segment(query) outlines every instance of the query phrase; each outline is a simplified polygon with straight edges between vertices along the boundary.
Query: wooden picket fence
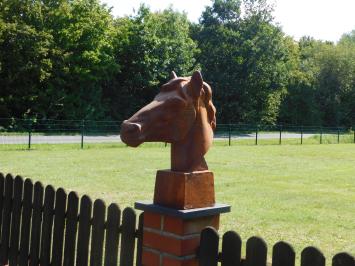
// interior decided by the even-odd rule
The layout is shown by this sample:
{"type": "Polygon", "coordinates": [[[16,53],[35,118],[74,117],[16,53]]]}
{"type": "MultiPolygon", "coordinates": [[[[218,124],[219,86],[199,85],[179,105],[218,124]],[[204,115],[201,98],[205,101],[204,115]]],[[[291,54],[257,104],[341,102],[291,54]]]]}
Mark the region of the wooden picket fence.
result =
{"type": "MultiPolygon", "coordinates": [[[[34,185],[30,179],[25,180],[19,176],[14,177],[9,174],[5,177],[0,172],[0,265],[21,266],[73,265],[82,266],[90,265],[95,266],[134,266],[141,266],[143,223],[143,214],[139,216],[137,225],[137,216],[133,208],[126,208],[122,212],[116,204],[111,204],[107,208],[102,200],[98,199],[93,202],[86,194],[80,198],[75,192],[66,193],[64,189],[60,188],[56,190],[50,185],[45,187],[38,181],[34,185]]],[[[217,266],[219,262],[223,266],[267,266],[267,246],[264,240],[258,237],[252,237],[246,243],[246,258],[241,257],[242,241],[238,234],[232,231],[227,232],[223,235],[221,252],[219,252],[219,234],[215,229],[208,227],[201,232],[200,246],[197,255],[200,266],[217,266]]],[[[295,266],[295,252],[290,244],[283,242],[278,242],[273,246],[272,255],[272,266],[295,266]]],[[[316,247],[306,247],[301,254],[301,266],[325,266],[325,257],[316,247]]],[[[355,258],[347,253],[339,253],[332,258],[332,266],[355,266],[355,258]]]]}
{"type": "Polygon", "coordinates": [[[23,180],[19,175],[15,178],[10,174],[5,177],[0,173],[0,265],[8,264],[12,266],[19,265],[43,266],[50,265],[73,265],[84,266],[89,264],[95,266],[101,265],[110,266],[117,265],[126,266],[141,265],[142,228],[143,224],[142,215],[139,216],[138,229],[136,225],[137,216],[132,208],[126,208],[121,212],[117,204],[112,204],[107,208],[102,200],[98,199],[93,202],[87,195],[79,198],[75,192],[66,193],[62,187],[56,190],[50,185],[45,187],[38,181],[34,185],[30,179],[23,180]]]}
{"type": "MultiPolygon", "coordinates": [[[[258,237],[251,237],[246,243],[246,255],[245,259],[241,257],[242,240],[238,234],[233,231],[229,231],[224,234],[222,238],[222,249],[219,253],[219,236],[217,232],[214,228],[208,227],[201,232],[200,246],[198,255],[200,266],[217,266],[219,262],[223,266],[264,266],[268,265],[277,266],[295,266],[295,252],[291,245],[285,242],[278,242],[273,246],[272,255],[272,264],[267,264],[267,246],[264,240],[258,237]]],[[[321,251],[314,247],[306,247],[301,254],[301,266],[325,266],[326,259],[325,258],[321,251]]],[[[339,253],[332,258],[332,266],[355,266],[355,258],[347,253],[339,253]]]]}

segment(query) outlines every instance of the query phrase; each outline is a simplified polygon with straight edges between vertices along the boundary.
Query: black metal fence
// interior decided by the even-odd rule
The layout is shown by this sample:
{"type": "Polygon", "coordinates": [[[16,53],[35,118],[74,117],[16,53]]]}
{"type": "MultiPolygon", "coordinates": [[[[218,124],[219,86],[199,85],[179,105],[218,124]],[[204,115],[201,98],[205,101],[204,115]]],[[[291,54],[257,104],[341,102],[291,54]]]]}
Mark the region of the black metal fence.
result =
{"type": "MultiPolygon", "coordinates": [[[[74,144],[83,149],[85,144],[94,143],[121,143],[119,136],[121,121],[115,121],[72,120],[35,120],[13,119],[0,119],[0,147],[7,145],[16,145],[30,149],[33,145],[44,144],[74,144]]],[[[279,125],[228,124],[218,124],[215,133],[215,139],[220,143],[227,145],[263,145],[272,144],[276,145],[287,144],[320,144],[343,143],[355,143],[355,132],[354,127],[331,127],[309,126],[279,125]]]]}
{"type": "Polygon", "coordinates": [[[239,144],[259,145],[268,144],[279,144],[277,145],[286,144],[321,144],[344,143],[355,143],[355,134],[354,127],[332,127],[310,126],[278,125],[263,125],[241,124],[223,124],[218,126],[215,132],[215,138],[228,139],[228,145],[239,144]]]}

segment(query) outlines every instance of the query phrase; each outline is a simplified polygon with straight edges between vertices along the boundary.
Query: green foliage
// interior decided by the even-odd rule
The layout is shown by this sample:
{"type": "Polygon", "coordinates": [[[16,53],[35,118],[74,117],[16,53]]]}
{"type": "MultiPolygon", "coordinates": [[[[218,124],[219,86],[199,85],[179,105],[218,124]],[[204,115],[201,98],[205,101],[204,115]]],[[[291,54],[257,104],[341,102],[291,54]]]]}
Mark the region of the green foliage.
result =
{"type": "Polygon", "coordinates": [[[275,123],[277,118],[282,94],[285,89],[287,74],[286,64],[288,53],[283,41],[283,34],[279,28],[270,23],[270,8],[262,1],[246,1],[242,2],[238,0],[221,0],[214,2],[212,7],[207,8],[203,14],[199,31],[195,32],[195,37],[198,42],[201,51],[199,58],[205,76],[214,88],[215,102],[218,108],[219,119],[223,122],[244,122],[248,121],[268,123],[275,123]],[[244,3],[245,15],[241,17],[241,7],[244,3]]]}
{"type": "Polygon", "coordinates": [[[298,43],[298,55],[296,59],[297,64],[289,82],[288,89],[288,94],[283,103],[280,120],[290,122],[295,124],[314,125],[345,125],[351,127],[355,122],[355,59],[355,43],[354,32],[344,35],[338,44],[323,42],[304,37],[298,43]]]}
{"type": "Polygon", "coordinates": [[[198,24],[189,23],[185,14],[175,11],[171,8],[153,13],[143,4],[134,16],[113,18],[108,8],[97,0],[2,0],[0,6],[0,117],[7,117],[43,119],[112,119],[123,120],[152,99],[157,92],[159,86],[167,81],[170,71],[175,70],[179,76],[186,76],[196,69],[201,69],[205,79],[212,85],[219,123],[238,122],[272,124],[279,123],[305,125],[336,125],[355,126],[355,30],[343,36],[337,44],[319,41],[306,37],[297,42],[283,34],[282,30],[276,25],[272,16],[272,9],[265,0],[213,0],[211,6],[205,9],[198,24]]]}
{"type": "Polygon", "coordinates": [[[116,30],[117,34],[115,42],[115,53],[116,59],[121,65],[121,70],[114,80],[114,84],[108,88],[107,93],[111,99],[111,113],[115,119],[123,119],[130,115],[143,105],[150,101],[157,92],[157,88],[168,80],[169,75],[172,70],[176,71],[180,76],[186,75],[192,71],[196,62],[194,56],[196,52],[196,45],[189,35],[190,30],[188,21],[185,14],[178,13],[170,9],[155,13],[150,12],[145,6],[142,6],[135,17],[121,18],[116,21],[116,30]]]}
{"type": "Polygon", "coordinates": [[[320,125],[321,122],[315,99],[315,92],[317,67],[313,59],[313,46],[315,43],[311,40],[307,38],[302,38],[298,43],[289,38],[287,40],[290,58],[289,63],[289,74],[288,79],[287,92],[281,103],[279,121],[282,123],[289,123],[297,125],[320,125]]]}
{"type": "Polygon", "coordinates": [[[4,87],[1,93],[1,97],[7,105],[0,110],[0,116],[30,117],[71,119],[86,118],[104,118],[105,107],[102,102],[102,89],[104,82],[110,79],[117,70],[117,65],[114,60],[112,42],[113,33],[112,28],[113,20],[108,10],[95,1],[91,0],[71,1],[26,1],[22,2],[8,0],[3,3],[4,7],[2,15],[4,24],[0,45],[1,49],[1,65],[0,80],[4,87]]]}

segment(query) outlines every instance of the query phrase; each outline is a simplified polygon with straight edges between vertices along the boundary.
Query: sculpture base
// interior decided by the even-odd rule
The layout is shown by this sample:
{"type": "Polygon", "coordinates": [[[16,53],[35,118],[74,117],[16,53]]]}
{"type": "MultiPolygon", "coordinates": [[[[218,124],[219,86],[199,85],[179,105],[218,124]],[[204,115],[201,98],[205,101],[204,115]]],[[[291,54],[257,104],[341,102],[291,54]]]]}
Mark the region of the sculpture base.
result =
{"type": "Polygon", "coordinates": [[[142,258],[142,265],[147,266],[199,266],[196,256],[196,252],[199,246],[201,230],[207,226],[211,226],[218,230],[220,214],[230,212],[230,206],[223,204],[216,204],[212,207],[184,210],[178,210],[156,205],[151,202],[135,202],[135,208],[144,211],[143,225],[142,258]]]}
{"type": "Polygon", "coordinates": [[[172,170],[160,170],[157,171],[154,196],[154,204],[181,210],[182,209],[189,209],[209,207],[215,205],[214,181],[214,177],[212,171],[198,171],[189,173],[170,171],[172,170]]]}

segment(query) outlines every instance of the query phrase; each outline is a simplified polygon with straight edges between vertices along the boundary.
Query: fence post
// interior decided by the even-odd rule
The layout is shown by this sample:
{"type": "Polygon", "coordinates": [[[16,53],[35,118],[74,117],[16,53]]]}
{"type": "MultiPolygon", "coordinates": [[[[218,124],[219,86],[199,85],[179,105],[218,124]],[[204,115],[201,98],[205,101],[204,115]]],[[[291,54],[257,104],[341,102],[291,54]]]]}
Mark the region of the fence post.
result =
{"type": "Polygon", "coordinates": [[[30,151],[31,147],[31,143],[32,129],[32,122],[30,119],[29,122],[28,127],[29,125],[28,132],[28,148],[30,151]]]}
{"type": "Polygon", "coordinates": [[[81,127],[81,149],[83,149],[84,141],[84,134],[85,124],[85,120],[82,120],[81,127]]]}
{"type": "Polygon", "coordinates": [[[260,126],[256,125],[256,132],[255,145],[258,145],[258,127],[260,126]]]}
{"type": "Polygon", "coordinates": [[[229,146],[231,146],[231,124],[229,124],[229,132],[228,130],[229,134],[229,146]]]}
{"type": "Polygon", "coordinates": [[[322,127],[320,127],[320,144],[322,144],[322,138],[323,132],[322,127]]]}
{"type": "Polygon", "coordinates": [[[301,146],[303,143],[303,126],[301,126],[301,146]]]}
{"type": "Polygon", "coordinates": [[[279,128],[279,145],[281,145],[282,141],[282,125],[280,125],[279,128]]]}
{"type": "Polygon", "coordinates": [[[338,126],[337,131],[337,141],[339,145],[340,142],[340,130],[338,126]]]}

